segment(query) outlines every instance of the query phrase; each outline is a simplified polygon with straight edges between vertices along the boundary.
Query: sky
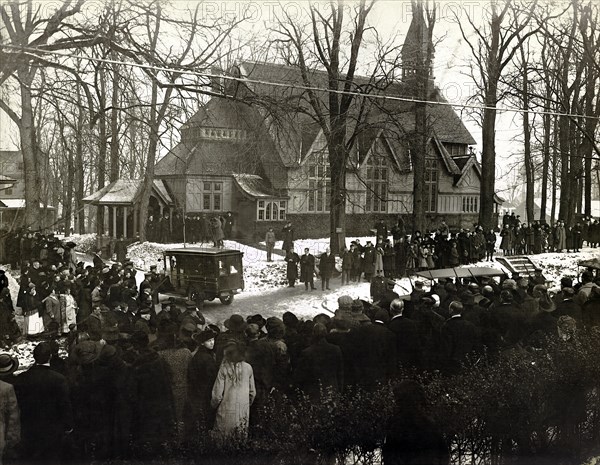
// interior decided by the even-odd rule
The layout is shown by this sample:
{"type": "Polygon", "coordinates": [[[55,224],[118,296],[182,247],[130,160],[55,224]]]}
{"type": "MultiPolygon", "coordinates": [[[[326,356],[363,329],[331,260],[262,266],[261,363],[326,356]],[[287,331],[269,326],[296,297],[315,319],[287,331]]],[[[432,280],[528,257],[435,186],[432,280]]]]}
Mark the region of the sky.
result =
{"type": "MultiPolygon", "coordinates": [[[[464,104],[475,92],[473,82],[467,74],[470,49],[462,38],[455,17],[464,22],[466,13],[478,21],[483,15],[483,9],[488,5],[488,1],[458,0],[442,0],[437,3],[437,20],[434,30],[434,38],[436,42],[434,69],[435,82],[450,103],[464,104]]],[[[276,18],[284,12],[291,16],[300,15],[307,2],[302,0],[281,2],[265,0],[221,1],[204,0],[200,8],[200,18],[241,16],[244,11],[250,15],[250,21],[243,27],[247,29],[238,34],[252,33],[259,39],[275,24],[276,18]]],[[[410,1],[401,1],[382,0],[377,2],[369,17],[369,21],[382,39],[402,43],[411,21],[411,8],[410,1]]],[[[497,164],[498,180],[498,187],[502,188],[507,183],[506,168],[524,150],[518,140],[520,132],[520,117],[509,114],[501,114],[498,120],[496,139],[498,160],[497,164]]],[[[0,110],[0,149],[16,149],[14,142],[18,140],[16,128],[5,113],[0,110]]],[[[476,151],[481,151],[481,130],[475,121],[464,112],[461,117],[477,142],[476,151]]],[[[195,5],[194,1],[174,0],[171,9],[182,10],[195,5]]],[[[327,8],[329,2],[319,2],[318,7],[327,8]]],[[[362,57],[367,61],[370,57],[367,50],[362,57]]],[[[457,113],[461,114],[461,108],[456,108],[457,113]]]]}

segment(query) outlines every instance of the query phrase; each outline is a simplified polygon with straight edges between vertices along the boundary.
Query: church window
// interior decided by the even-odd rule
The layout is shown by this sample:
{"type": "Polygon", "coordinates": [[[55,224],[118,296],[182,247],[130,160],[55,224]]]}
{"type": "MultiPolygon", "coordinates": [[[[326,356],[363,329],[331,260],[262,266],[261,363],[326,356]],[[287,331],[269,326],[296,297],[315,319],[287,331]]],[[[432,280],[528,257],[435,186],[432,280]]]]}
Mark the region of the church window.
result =
{"type": "Polygon", "coordinates": [[[374,151],[366,162],[366,176],[365,180],[366,188],[366,211],[371,212],[386,212],[387,208],[388,168],[387,156],[374,151]]]}
{"type": "Polygon", "coordinates": [[[286,212],[286,201],[282,200],[275,200],[267,201],[261,200],[257,202],[257,221],[278,221],[285,220],[286,212]]]}
{"type": "Polygon", "coordinates": [[[308,162],[309,180],[308,203],[308,212],[328,212],[331,193],[330,170],[330,166],[327,157],[326,150],[313,154],[308,162]]]}
{"type": "Polygon", "coordinates": [[[439,172],[437,159],[429,158],[425,160],[425,172],[424,207],[425,212],[430,213],[437,211],[437,204],[438,188],[439,172]]]}

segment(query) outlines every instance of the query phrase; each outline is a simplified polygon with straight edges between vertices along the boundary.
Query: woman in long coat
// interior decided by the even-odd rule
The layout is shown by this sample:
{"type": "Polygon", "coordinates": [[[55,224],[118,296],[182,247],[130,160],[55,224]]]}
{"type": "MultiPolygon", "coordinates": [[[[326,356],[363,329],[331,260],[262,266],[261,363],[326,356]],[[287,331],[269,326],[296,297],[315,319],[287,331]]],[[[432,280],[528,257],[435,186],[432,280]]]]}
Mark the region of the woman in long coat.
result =
{"type": "Polygon", "coordinates": [[[234,436],[240,439],[247,439],[250,411],[250,407],[255,397],[256,392],[252,367],[244,361],[244,354],[243,349],[235,343],[225,348],[223,361],[219,369],[215,383],[213,387],[211,405],[217,409],[215,425],[213,430],[217,438],[224,439],[234,436]]]}

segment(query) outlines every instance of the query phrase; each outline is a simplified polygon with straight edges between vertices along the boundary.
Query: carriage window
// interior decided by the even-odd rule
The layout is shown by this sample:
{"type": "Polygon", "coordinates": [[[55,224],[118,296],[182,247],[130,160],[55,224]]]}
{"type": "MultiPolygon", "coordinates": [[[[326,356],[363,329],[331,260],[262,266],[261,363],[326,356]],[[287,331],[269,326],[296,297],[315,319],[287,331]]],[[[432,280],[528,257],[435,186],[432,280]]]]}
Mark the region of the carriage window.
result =
{"type": "Polygon", "coordinates": [[[237,274],[239,272],[237,268],[233,264],[231,265],[230,266],[229,274],[237,274]]]}
{"type": "Polygon", "coordinates": [[[227,276],[228,274],[228,268],[224,262],[225,261],[219,260],[219,276],[227,276]]]}

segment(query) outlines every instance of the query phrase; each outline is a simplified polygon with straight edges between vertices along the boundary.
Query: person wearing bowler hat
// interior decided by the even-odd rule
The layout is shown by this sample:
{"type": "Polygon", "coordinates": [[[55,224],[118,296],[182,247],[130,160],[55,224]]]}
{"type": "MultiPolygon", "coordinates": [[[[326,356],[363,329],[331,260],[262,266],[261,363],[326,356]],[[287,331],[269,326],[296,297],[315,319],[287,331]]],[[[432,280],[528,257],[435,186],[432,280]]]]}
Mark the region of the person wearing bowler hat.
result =
{"type": "Polygon", "coordinates": [[[11,384],[2,380],[12,375],[18,369],[19,363],[17,359],[12,357],[7,354],[0,354],[0,465],[2,464],[5,451],[12,451],[19,442],[21,432],[19,408],[14,388],[11,384]]]}
{"type": "Polygon", "coordinates": [[[218,370],[214,349],[216,333],[208,329],[194,334],[192,338],[199,347],[188,365],[188,395],[184,418],[185,430],[185,440],[191,442],[204,434],[212,428],[214,421],[214,411],[211,407],[211,394],[218,370]]]}

